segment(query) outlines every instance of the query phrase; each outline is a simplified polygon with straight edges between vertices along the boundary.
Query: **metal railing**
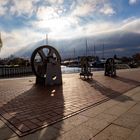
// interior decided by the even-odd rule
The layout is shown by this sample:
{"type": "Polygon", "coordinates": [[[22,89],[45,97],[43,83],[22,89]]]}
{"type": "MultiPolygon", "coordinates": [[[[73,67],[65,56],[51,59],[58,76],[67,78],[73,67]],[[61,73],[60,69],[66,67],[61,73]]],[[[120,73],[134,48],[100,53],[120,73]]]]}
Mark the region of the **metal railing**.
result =
{"type": "Polygon", "coordinates": [[[7,77],[18,77],[23,76],[32,75],[32,68],[30,67],[0,67],[0,78],[7,77]]]}
{"type": "MultiPolygon", "coordinates": [[[[17,77],[32,75],[33,75],[32,68],[30,67],[10,67],[0,66],[0,78],[17,77]]],[[[62,65],[61,70],[63,74],[66,73],[79,73],[81,70],[81,68],[75,67],[69,67],[63,66],[62,65]]],[[[130,67],[128,65],[124,64],[117,64],[116,67],[118,69],[130,69],[130,67]]],[[[103,68],[91,68],[91,71],[102,71],[105,69],[103,68]]]]}
{"type": "Polygon", "coordinates": [[[116,68],[119,69],[130,69],[130,66],[127,64],[116,64],[116,68]]]}

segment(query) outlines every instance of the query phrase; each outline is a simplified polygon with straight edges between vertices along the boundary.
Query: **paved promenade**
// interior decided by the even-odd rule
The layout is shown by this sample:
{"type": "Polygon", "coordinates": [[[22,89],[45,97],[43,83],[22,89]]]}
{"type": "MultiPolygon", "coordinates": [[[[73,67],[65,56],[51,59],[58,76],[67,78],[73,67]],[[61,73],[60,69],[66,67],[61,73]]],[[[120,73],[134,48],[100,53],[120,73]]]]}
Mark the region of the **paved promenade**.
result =
{"type": "Polygon", "coordinates": [[[35,81],[35,77],[30,77],[11,79],[0,79],[0,140],[7,140],[5,139],[14,140],[84,140],[140,140],[140,69],[134,69],[132,70],[119,70],[116,78],[106,77],[103,74],[103,72],[93,72],[93,79],[88,80],[80,79],[78,74],[63,74],[63,85],[49,88],[42,87],[38,87],[34,85],[35,81]]]}

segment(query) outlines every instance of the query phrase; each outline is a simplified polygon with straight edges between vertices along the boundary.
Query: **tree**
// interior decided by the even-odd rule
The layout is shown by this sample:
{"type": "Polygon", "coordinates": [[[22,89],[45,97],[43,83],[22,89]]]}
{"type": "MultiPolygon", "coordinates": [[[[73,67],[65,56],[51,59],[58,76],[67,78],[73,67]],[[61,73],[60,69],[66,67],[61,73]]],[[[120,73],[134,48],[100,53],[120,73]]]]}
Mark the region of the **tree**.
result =
{"type": "Polygon", "coordinates": [[[122,62],[125,63],[129,63],[131,58],[127,57],[126,58],[125,56],[121,58],[122,62]]]}
{"type": "Polygon", "coordinates": [[[25,66],[29,65],[29,61],[22,58],[16,57],[18,58],[14,58],[8,61],[8,65],[14,65],[25,66]]]}
{"type": "Polygon", "coordinates": [[[140,53],[137,53],[132,56],[132,57],[135,62],[139,62],[140,60],[140,53]]]}

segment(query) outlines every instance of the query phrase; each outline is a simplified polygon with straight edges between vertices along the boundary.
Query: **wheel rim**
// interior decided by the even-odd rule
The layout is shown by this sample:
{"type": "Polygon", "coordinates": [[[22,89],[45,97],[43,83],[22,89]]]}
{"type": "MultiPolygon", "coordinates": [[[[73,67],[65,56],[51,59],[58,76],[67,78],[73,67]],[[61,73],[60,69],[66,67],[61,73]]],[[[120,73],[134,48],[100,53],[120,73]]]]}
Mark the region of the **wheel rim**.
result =
{"type": "Polygon", "coordinates": [[[41,46],[35,49],[31,56],[31,65],[33,73],[38,77],[43,78],[45,77],[46,73],[47,63],[49,63],[49,58],[55,59],[54,60],[54,64],[59,63],[57,64],[61,64],[61,58],[57,50],[53,47],[48,45],[43,45],[45,46],[41,46]],[[37,70],[41,70],[40,72],[37,70]],[[42,75],[41,73],[42,70],[42,75]]]}

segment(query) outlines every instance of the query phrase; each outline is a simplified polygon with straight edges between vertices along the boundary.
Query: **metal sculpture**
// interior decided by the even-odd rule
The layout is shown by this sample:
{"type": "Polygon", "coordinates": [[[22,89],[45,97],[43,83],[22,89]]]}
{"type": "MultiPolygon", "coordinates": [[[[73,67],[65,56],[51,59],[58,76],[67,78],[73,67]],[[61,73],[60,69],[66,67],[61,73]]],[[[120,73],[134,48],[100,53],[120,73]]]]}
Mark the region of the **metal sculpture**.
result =
{"type": "Polygon", "coordinates": [[[83,76],[85,77],[83,78],[87,78],[91,77],[91,79],[93,74],[91,73],[91,69],[89,65],[89,61],[88,57],[82,57],[81,60],[81,70],[80,77],[83,76]]]}
{"type": "Polygon", "coordinates": [[[62,84],[62,80],[61,65],[61,58],[57,50],[53,47],[48,45],[43,45],[45,46],[41,46],[34,50],[31,57],[31,62],[32,70],[36,76],[36,84],[51,85],[58,85],[62,84]]]}
{"type": "Polygon", "coordinates": [[[116,69],[115,62],[113,58],[109,58],[106,60],[105,67],[105,71],[104,75],[107,76],[112,76],[110,77],[116,76],[116,69]]]}

